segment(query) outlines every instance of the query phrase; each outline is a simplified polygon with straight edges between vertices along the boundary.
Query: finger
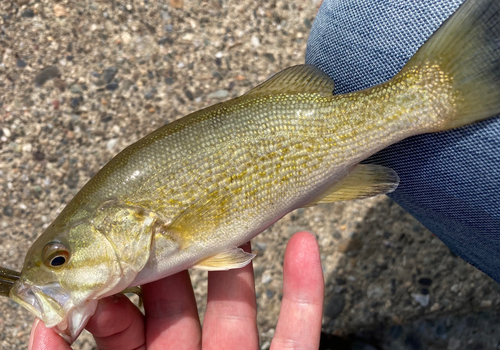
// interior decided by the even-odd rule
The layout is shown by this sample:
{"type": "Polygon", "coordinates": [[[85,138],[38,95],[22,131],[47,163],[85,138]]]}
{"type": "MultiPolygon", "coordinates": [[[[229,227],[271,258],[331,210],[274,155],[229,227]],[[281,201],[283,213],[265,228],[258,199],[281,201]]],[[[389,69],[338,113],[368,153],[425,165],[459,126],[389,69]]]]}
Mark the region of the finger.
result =
{"type": "Polygon", "coordinates": [[[144,317],[137,307],[123,294],[118,294],[99,300],[96,311],[87,324],[86,329],[93,334],[98,348],[101,350],[126,350],[145,349],[144,317]]]}
{"type": "Polygon", "coordinates": [[[30,341],[28,346],[28,350],[71,350],[70,346],[66,343],[62,337],[50,328],[45,327],[44,323],[37,319],[36,319],[33,325],[30,336],[30,341]]]}
{"type": "MultiPolygon", "coordinates": [[[[204,320],[203,331],[203,349],[231,350],[236,349],[259,349],[259,343],[256,319],[256,303],[253,270],[251,262],[247,267],[221,272],[209,272],[208,285],[207,307],[204,320]]],[[[250,242],[241,247],[247,252],[251,252],[250,242]]]]}
{"type": "Polygon", "coordinates": [[[143,290],[144,304],[146,316],[146,341],[148,350],[167,349],[174,349],[178,350],[187,349],[191,350],[196,349],[201,349],[201,330],[196,303],[188,271],[183,271],[163,279],[143,286],[143,290]]]}
{"type": "Polygon", "coordinates": [[[292,237],[287,246],[285,254],[284,269],[283,295],[282,304],[275,335],[271,345],[271,350],[297,349],[306,350],[318,349],[321,331],[324,290],[324,283],[318,245],[313,235],[306,232],[299,232],[292,237]]]}

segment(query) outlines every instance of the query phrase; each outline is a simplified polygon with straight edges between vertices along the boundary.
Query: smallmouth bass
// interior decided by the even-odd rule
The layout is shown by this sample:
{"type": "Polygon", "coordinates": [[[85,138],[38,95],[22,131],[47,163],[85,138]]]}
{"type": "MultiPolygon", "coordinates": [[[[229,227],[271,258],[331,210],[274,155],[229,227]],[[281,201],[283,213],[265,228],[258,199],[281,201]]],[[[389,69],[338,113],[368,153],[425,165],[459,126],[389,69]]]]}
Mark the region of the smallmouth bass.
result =
{"type": "Polygon", "coordinates": [[[242,267],[254,257],[237,248],[290,211],[304,206],[369,196],[394,190],[398,183],[397,175],[390,169],[372,165],[358,165],[360,161],[388,145],[415,134],[445,130],[486,118],[500,112],[499,39],[499,5],[490,0],[468,0],[417,53],[397,76],[388,82],[356,93],[335,96],[333,82],[319,70],[308,65],[289,68],[239,98],[199,111],[157,130],[123,151],[102,169],[77,195],[28,251],[21,277],[11,290],[10,296],[31,311],[70,342],[75,339],[96,307],[97,300],[132,286],[140,285],[191,267],[213,270],[242,267]]]}

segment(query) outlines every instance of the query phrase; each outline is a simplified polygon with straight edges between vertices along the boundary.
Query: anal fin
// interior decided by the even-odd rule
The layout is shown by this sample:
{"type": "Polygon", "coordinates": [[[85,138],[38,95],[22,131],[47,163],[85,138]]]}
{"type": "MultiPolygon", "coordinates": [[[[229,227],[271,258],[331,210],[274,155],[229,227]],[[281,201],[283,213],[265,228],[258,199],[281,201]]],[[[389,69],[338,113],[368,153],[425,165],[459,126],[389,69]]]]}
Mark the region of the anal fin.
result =
{"type": "Polygon", "coordinates": [[[222,271],[239,268],[243,267],[250,263],[251,261],[256,255],[251,253],[245,252],[242,248],[234,247],[223,252],[208,258],[201,261],[196,265],[192,267],[199,270],[214,271],[222,271]]]}
{"type": "Polygon", "coordinates": [[[396,172],[389,168],[378,165],[370,164],[358,164],[351,170],[349,174],[329,188],[319,196],[303,207],[309,207],[315,205],[355,199],[359,199],[392,192],[396,189],[399,183],[399,178],[396,172]]]}

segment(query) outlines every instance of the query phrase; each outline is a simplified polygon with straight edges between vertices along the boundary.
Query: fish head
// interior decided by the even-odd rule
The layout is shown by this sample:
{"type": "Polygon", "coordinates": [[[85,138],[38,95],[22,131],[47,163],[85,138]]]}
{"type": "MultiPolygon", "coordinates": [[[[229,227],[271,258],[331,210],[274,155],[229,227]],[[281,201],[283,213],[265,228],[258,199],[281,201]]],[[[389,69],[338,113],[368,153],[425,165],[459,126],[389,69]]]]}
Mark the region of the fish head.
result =
{"type": "Polygon", "coordinates": [[[48,228],[35,242],[28,251],[20,278],[15,283],[10,292],[10,297],[43,321],[47,327],[52,328],[57,332],[69,343],[73,342],[84,328],[89,318],[95,311],[98,299],[120,292],[125,286],[121,286],[121,267],[112,244],[89,222],[84,221],[67,229],[58,230],[54,224],[48,228]]]}

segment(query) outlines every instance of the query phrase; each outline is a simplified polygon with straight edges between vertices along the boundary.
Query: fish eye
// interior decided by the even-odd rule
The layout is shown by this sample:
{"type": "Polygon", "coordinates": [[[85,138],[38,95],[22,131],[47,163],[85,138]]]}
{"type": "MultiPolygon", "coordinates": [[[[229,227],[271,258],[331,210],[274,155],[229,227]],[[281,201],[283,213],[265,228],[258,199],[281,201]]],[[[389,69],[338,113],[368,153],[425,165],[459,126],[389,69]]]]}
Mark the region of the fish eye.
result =
{"type": "Polygon", "coordinates": [[[68,248],[61,242],[54,241],[46,244],[43,250],[42,255],[43,261],[46,266],[50,268],[56,269],[64,266],[69,259],[70,254],[68,248]]]}

